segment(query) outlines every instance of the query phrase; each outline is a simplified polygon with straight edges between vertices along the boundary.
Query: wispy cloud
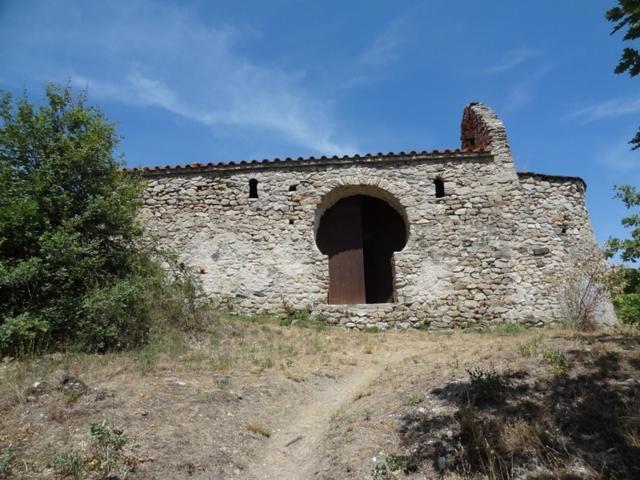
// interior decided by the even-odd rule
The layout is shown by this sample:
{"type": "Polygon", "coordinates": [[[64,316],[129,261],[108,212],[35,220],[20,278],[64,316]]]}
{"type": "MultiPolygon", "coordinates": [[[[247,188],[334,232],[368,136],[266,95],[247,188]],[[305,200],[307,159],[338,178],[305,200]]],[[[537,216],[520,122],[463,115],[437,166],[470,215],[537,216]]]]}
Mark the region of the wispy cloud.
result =
{"type": "Polygon", "coordinates": [[[361,55],[357,63],[361,66],[368,67],[381,67],[385,66],[397,58],[401,47],[407,41],[407,32],[408,20],[405,15],[401,15],[393,20],[380,34],[374,38],[361,55]]]}
{"type": "Polygon", "coordinates": [[[389,72],[388,67],[395,62],[399,61],[402,55],[402,50],[409,42],[414,32],[414,26],[412,14],[413,10],[409,9],[396,17],[380,32],[373,37],[362,51],[353,61],[343,75],[343,81],[336,87],[342,90],[357,87],[377,81],[387,76],[389,72]]]}
{"type": "Polygon", "coordinates": [[[520,109],[531,103],[534,99],[536,88],[539,83],[548,73],[552,68],[549,66],[543,66],[532,73],[527,75],[524,79],[516,83],[508,90],[505,102],[504,111],[507,112],[512,112],[520,109]]]}
{"type": "MultiPolygon", "coordinates": [[[[75,85],[89,88],[89,95],[130,104],[156,107],[215,129],[230,128],[250,134],[257,129],[319,153],[332,154],[352,153],[355,146],[341,134],[328,102],[315,96],[306,88],[300,71],[285,70],[259,62],[240,52],[240,34],[230,26],[208,26],[186,8],[140,0],[131,0],[121,8],[106,7],[100,3],[79,5],[72,1],[63,7],[44,4],[32,18],[28,8],[13,14],[12,28],[37,32],[37,40],[26,39],[22,46],[28,51],[47,41],[57,51],[68,52],[47,69],[47,62],[34,59],[29,73],[50,81],[53,67],[58,78],[71,78],[75,85]]],[[[0,19],[0,31],[5,27],[0,19]]]]}
{"type": "Polygon", "coordinates": [[[505,73],[514,69],[520,66],[530,59],[538,55],[538,52],[528,49],[519,49],[507,52],[498,62],[484,70],[484,73],[490,75],[495,75],[505,73]]]}
{"type": "Polygon", "coordinates": [[[636,114],[640,112],[640,96],[628,98],[624,98],[613,99],[574,109],[568,115],[569,118],[580,119],[586,123],[602,119],[615,117],[632,114],[636,114]]]}
{"type": "Polygon", "coordinates": [[[607,167],[613,174],[625,174],[625,181],[633,181],[627,177],[630,174],[640,175],[640,163],[638,160],[638,152],[632,150],[627,138],[619,138],[615,142],[610,144],[599,152],[596,156],[596,162],[601,165],[607,167]]]}

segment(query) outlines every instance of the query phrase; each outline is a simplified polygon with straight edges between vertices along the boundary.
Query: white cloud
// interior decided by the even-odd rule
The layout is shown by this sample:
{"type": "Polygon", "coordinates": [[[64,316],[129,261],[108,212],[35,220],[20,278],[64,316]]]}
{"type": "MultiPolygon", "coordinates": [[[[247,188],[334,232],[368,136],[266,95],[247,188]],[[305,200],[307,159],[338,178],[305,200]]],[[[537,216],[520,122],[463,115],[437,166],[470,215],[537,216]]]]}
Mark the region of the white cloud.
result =
{"type": "Polygon", "coordinates": [[[640,96],[629,98],[624,98],[613,99],[594,104],[588,106],[575,109],[568,114],[569,118],[576,118],[581,119],[586,123],[602,119],[615,117],[632,114],[637,114],[640,110],[640,96]]]}
{"type": "Polygon", "coordinates": [[[511,112],[522,108],[529,104],[534,99],[535,90],[537,85],[547,74],[551,70],[551,66],[544,66],[528,75],[522,80],[511,87],[508,91],[504,108],[504,112],[511,112]]]}
{"type": "Polygon", "coordinates": [[[123,102],[127,104],[153,106],[213,128],[232,128],[250,135],[256,129],[321,154],[344,154],[356,151],[351,142],[338,139],[338,126],[328,102],[311,94],[305,86],[302,72],[259,63],[240,51],[242,35],[230,26],[207,26],[187,8],[141,0],[131,0],[116,7],[100,3],[50,3],[39,6],[35,15],[30,16],[31,8],[15,8],[10,19],[0,20],[0,30],[7,26],[6,35],[20,31],[20,43],[15,49],[22,49],[26,59],[32,51],[39,54],[46,44],[47,51],[66,52],[53,60],[35,57],[24,68],[39,81],[70,78],[74,85],[88,88],[90,96],[123,102]]]}
{"type": "Polygon", "coordinates": [[[533,57],[537,55],[537,53],[528,49],[518,49],[506,53],[500,61],[486,69],[485,73],[489,75],[495,75],[507,72],[514,69],[533,57]]]}
{"type": "Polygon", "coordinates": [[[360,66],[369,67],[381,67],[386,65],[396,59],[398,55],[398,51],[406,40],[407,20],[406,16],[399,16],[390,23],[384,31],[374,38],[361,55],[358,61],[360,66]]]}
{"type": "Polygon", "coordinates": [[[640,152],[631,150],[631,146],[628,142],[630,138],[621,138],[601,151],[596,156],[596,162],[608,168],[615,174],[624,174],[627,181],[633,181],[626,176],[631,174],[640,175],[640,162],[639,160],[640,152]]]}

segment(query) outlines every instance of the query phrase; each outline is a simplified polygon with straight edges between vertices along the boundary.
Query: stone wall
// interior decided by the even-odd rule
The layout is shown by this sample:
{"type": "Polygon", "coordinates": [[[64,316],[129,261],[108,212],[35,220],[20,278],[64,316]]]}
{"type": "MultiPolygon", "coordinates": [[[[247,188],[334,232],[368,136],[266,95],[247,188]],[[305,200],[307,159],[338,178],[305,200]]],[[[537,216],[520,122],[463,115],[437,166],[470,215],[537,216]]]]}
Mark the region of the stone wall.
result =
{"type": "Polygon", "coordinates": [[[585,185],[579,178],[515,173],[504,128],[493,112],[479,103],[466,107],[462,127],[463,150],[277,161],[199,165],[148,169],[141,171],[148,181],[142,217],[149,232],[180,252],[185,261],[197,268],[211,297],[230,302],[242,312],[282,312],[285,308],[307,309],[330,320],[353,328],[368,325],[407,327],[427,325],[432,328],[460,327],[513,320],[539,323],[553,320],[560,303],[558,284],[573,258],[593,243],[593,235],[583,196],[585,185]],[[388,304],[353,305],[327,305],[328,259],[317,248],[314,237],[323,213],[340,199],[356,194],[364,194],[384,199],[402,215],[408,226],[408,242],[403,250],[394,254],[396,302],[388,304]],[[435,197],[434,179],[444,180],[445,197],[435,197]],[[249,179],[258,180],[258,198],[249,198],[249,179]]]}

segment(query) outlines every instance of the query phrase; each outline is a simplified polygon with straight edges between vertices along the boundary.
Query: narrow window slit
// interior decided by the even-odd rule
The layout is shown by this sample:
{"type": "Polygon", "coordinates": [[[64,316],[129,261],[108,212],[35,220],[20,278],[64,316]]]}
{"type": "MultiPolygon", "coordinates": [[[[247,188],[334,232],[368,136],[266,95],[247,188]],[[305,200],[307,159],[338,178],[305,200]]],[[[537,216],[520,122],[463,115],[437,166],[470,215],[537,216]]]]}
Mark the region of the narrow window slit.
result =
{"type": "Polygon", "coordinates": [[[249,182],[249,198],[258,198],[258,181],[255,179],[250,179],[249,182]]]}
{"type": "Polygon", "coordinates": [[[441,198],[445,196],[445,191],[443,179],[437,178],[434,180],[435,192],[435,197],[437,198],[441,198]]]}
{"type": "Polygon", "coordinates": [[[297,190],[297,185],[295,184],[289,186],[289,191],[292,192],[297,190]]]}

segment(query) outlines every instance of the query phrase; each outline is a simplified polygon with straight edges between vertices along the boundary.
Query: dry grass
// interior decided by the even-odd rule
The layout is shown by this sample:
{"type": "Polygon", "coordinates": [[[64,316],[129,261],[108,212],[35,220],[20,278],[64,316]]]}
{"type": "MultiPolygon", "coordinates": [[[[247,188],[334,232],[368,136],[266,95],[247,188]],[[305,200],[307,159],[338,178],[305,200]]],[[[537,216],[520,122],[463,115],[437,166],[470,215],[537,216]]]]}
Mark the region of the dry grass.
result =
{"type": "MultiPolygon", "coordinates": [[[[489,472],[496,478],[510,478],[513,462],[526,452],[551,469],[572,461],[560,455],[568,440],[550,436],[549,415],[522,410],[525,400],[559,402],[546,393],[565,394],[557,377],[576,379],[567,395],[580,394],[591,373],[600,372],[595,383],[605,385],[608,371],[619,376],[634,372],[633,365],[640,365],[640,350],[632,345],[634,332],[623,331],[587,334],[558,329],[527,331],[509,325],[496,334],[484,332],[431,333],[422,331],[369,333],[281,324],[277,317],[234,317],[223,315],[213,317],[211,327],[193,339],[174,332],[157,332],[148,346],[138,351],[104,355],[60,354],[0,364],[0,452],[11,444],[13,479],[55,478],[49,466],[53,452],[76,449],[87,443],[87,425],[105,418],[126,428],[138,468],[129,478],[184,478],[191,471],[215,478],[247,478],[243,469],[253,463],[266,442],[316,390],[332,388],[344,375],[376,367],[383,374],[333,414],[325,444],[318,447],[326,475],[317,478],[364,478],[371,474],[371,458],[383,451],[393,455],[413,452],[423,479],[442,452],[433,447],[462,441],[469,449],[447,453],[449,478],[468,478],[489,472]],[[513,377],[505,394],[504,417],[488,416],[484,407],[467,404],[468,371],[478,366],[501,373],[527,371],[526,379],[513,377]],[[64,390],[64,378],[78,379],[87,389],[64,390]],[[449,417],[449,423],[437,428],[428,422],[449,417]],[[544,392],[533,388],[536,381],[544,386],[544,392]],[[437,441],[427,448],[426,439],[437,441]],[[516,392],[528,387],[526,395],[516,392]]],[[[592,403],[602,402],[620,418],[609,422],[609,442],[623,442],[629,453],[640,448],[640,421],[635,404],[622,395],[618,403],[606,404],[619,390],[606,390],[602,397],[590,397],[592,403]]],[[[581,421],[579,414],[593,414],[584,407],[572,417],[577,426],[581,421]]],[[[638,396],[637,384],[623,384],[638,396]]]]}
{"type": "Polygon", "coordinates": [[[260,422],[255,420],[250,420],[246,425],[247,430],[254,433],[261,435],[265,437],[270,437],[272,431],[269,427],[264,424],[260,422]]]}

